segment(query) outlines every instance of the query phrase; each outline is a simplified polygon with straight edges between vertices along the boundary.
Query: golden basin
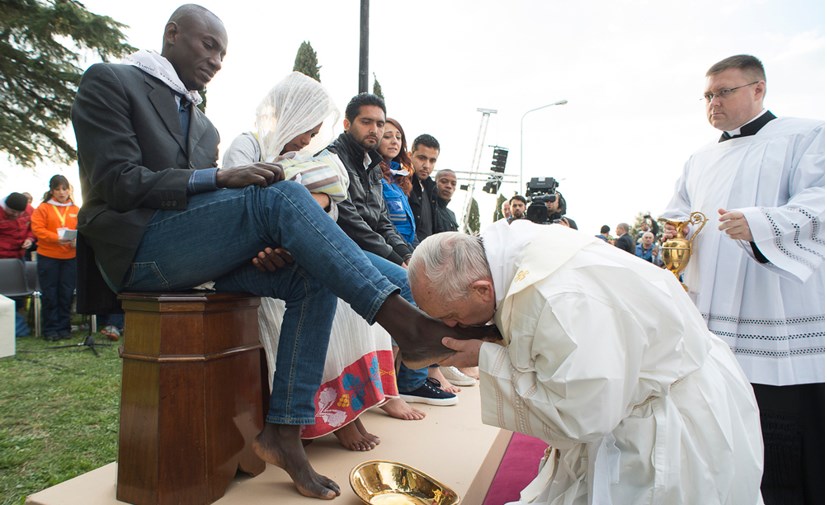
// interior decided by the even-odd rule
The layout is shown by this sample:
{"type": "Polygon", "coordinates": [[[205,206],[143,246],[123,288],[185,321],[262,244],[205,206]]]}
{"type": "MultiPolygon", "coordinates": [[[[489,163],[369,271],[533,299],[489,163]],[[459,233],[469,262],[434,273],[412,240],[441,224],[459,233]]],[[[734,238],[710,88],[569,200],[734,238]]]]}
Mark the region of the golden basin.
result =
{"type": "Polygon", "coordinates": [[[460,501],[460,497],[452,490],[421,471],[404,464],[389,461],[373,460],[359,464],[350,472],[350,483],[354,492],[365,504],[372,505],[457,505],[460,501]]]}

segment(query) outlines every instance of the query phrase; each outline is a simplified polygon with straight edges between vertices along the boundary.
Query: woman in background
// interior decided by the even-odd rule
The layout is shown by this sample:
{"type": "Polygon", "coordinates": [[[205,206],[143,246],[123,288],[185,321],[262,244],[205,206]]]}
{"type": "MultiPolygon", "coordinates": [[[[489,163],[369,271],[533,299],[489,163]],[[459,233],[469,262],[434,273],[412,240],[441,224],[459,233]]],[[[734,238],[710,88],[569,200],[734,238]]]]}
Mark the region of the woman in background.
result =
{"type": "Polygon", "coordinates": [[[383,161],[380,166],[383,174],[383,194],[389,217],[398,232],[407,242],[415,247],[418,243],[416,236],[415,221],[408,199],[412,186],[411,178],[413,171],[410,157],[407,151],[407,144],[404,131],[398,121],[387,117],[383,136],[376,150],[383,156],[383,161]]]}
{"type": "Polygon", "coordinates": [[[71,332],[70,314],[76,283],[76,242],[77,216],[79,208],[73,203],[70,185],[65,176],[55,175],[50,179],[49,190],[44,194],[43,203],[34,210],[31,221],[32,231],[37,239],[37,268],[42,297],[43,331],[44,338],[51,341],[70,338],[71,332]]]}

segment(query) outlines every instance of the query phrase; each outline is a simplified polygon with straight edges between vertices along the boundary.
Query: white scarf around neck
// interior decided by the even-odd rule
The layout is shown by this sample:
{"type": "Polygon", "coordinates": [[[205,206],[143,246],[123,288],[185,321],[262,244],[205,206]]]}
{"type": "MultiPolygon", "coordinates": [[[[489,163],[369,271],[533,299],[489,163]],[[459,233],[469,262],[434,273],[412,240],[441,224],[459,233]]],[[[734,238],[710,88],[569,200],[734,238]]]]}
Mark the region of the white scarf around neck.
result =
{"type": "Polygon", "coordinates": [[[164,57],[155,51],[147,50],[139,50],[123,58],[123,63],[135,66],[144,72],[160,80],[174,91],[185,97],[189,101],[195,105],[199,105],[202,101],[201,95],[195,90],[187,90],[171,63],[164,57]]]}

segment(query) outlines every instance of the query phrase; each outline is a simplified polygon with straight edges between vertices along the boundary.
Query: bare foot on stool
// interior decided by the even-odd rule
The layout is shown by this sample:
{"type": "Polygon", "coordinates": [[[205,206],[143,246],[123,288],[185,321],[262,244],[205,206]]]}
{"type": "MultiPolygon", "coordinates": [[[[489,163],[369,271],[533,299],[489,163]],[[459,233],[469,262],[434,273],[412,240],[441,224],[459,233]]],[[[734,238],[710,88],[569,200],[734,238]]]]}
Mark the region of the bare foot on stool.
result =
{"type": "Polygon", "coordinates": [[[354,451],[368,451],[374,449],[380,442],[380,438],[367,432],[360,419],[357,418],[352,422],[335,431],[334,434],[338,439],[340,444],[347,449],[354,451]]]}
{"type": "Polygon", "coordinates": [[[253,451],[264,461],[284,469],[290,476],[299,492],[305,496],[326,499],[332,499],[341,494],[339,486],[332,480],[315,472],[309,462],[299,437],[300,426],[288,425],[280,425],[265,423],[264,430],[257,436],[252,445],[253,451]]]}
{"type": "Polygon", "coordinates": [[[399,398],[392,398],[380,407],[385,412],[392,417],[404,420],[419,420],[424,419],[426,415],[423,411],[413,408],[405,401],[399,398]]]}

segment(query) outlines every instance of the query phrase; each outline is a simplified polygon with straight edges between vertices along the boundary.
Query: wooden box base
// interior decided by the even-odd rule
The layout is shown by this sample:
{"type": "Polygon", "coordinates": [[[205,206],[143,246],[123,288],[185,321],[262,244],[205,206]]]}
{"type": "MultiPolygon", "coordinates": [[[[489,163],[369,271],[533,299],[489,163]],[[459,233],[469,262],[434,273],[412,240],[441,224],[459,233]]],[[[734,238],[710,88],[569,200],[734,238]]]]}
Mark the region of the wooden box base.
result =
{"type": "Polygon", "coordinates": [[[245,295],[189,293],[167,293],[161,294],[125,293],[120,296],[125,313],[125,332],[122,350],[123,376],[120,421],[117,490],[117,500],[141,505],[182,504],[205,505],[221,498],[238,470],[253,475],[261,473],[266,465],[252,452],[251,443],[263,427],[263,391],[267,390],[263,379],[257,317],[258,298],[245,295]]]}

